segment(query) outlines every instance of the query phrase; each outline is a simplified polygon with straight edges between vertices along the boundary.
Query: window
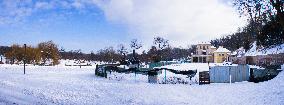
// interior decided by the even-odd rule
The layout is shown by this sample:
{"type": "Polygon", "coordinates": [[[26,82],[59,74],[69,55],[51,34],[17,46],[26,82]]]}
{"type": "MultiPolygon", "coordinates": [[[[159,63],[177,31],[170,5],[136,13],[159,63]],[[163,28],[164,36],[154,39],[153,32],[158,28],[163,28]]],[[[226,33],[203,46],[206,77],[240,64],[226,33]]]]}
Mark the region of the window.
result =
{"type": "Polygon", "coordinates": [[[193,57],[193,62],[198,62],[198,57],[193,57]]]}
{"type": "Polygon", "coordinates": [[[202,57],[202,63],[206,63],[207,62],[206,57],[202,57]]]}

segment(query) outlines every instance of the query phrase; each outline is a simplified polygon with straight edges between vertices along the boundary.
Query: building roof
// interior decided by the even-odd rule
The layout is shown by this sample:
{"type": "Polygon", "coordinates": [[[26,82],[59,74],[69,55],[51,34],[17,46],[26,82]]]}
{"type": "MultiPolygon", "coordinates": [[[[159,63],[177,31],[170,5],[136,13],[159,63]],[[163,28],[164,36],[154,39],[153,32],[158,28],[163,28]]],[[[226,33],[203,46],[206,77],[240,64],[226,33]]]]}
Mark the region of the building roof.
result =
{"type": "Polygon", "coordinates": [[[196,45],[211,45],[211,43],[207,42],[200,42],[196,45]]]}
{"type": "Polygon", "coordinates": [[[215,46],[211,46],[211,48],[217,48],[215,46]]]}
{"type": "Polygon", "coordinates": [[[215,52],[214,50],[214,54],[216,52],[220,52],[229,53],[232,52],[227,49],[222,47],[224,46],[219,46],[219,47],[215,52]]]}

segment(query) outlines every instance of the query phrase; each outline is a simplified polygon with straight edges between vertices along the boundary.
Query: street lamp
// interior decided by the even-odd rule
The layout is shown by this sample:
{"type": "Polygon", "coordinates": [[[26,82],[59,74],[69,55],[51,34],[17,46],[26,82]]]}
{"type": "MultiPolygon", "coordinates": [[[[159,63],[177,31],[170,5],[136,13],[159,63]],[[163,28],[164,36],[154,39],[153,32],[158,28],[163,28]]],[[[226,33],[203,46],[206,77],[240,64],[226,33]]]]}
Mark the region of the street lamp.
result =
{"type": "Polygon", "coordinates": [[[24,62],[23,60],[24,64],[24,73],[25,75],[25,71],[26,59],[26,44],[24,44],[24,62]]]}

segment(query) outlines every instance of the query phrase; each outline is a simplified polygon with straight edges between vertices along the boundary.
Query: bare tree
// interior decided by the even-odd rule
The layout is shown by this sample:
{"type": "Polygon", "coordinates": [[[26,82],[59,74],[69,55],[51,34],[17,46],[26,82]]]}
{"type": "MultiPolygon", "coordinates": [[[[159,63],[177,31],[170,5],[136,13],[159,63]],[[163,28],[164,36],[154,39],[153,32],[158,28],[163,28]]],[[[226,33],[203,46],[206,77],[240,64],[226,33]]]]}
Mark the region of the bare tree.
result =
{"type": "Polygon", "coordinates": [[[128,53],[127,49],[123,44],[119,44],[118,46],[118,50],[117,50],[120,55],[122,55],[124,60],[126,59],[126,54],[128,53]]]}
{"type": "Polygon", "coordinates": [[[127,50],[127,49],[123,44],[119,44],[118,46],[118,50],[117,50],[119,54],[124,55],[128,53],[127,50]]]}
{"type": "Polygon", "coordinates": [[[169,47],[169,43],[168,40],[161,37],[154,37],[154,45],[157,45],[155,46],[159,49],[157,50],[162,50],[168,47],[169,47]]]}
{"type": "Polygon", "coordinates": [[[131,42],[130,46],[132,49],[136,49],[136,50],[141,48],[142,46],[141,42],[137,42],[139,41],[137,39],[133,39],[131,42]]]}
{"type": "Polygon", "coordinates": [[[154,37],[154,43],[153,41],[154,45],[155,47],[156,45],[157,50],[157,54],[156,61],[160,61],[162,58],[163,53],[162,55],[163,52],[161,51],[167,48],[169,48],[169,41],[166,39],[162,37],[157,36],[159,37],[154,37]]]}
{"type": "Polygon", "coordinates": [[[137,50],[141,48],[142,46],[141,42],[137,42],[139,41],[137,39],[133,39],[130,44],[130,46],[133,50],[133,56],[135,59],[135,50],[137,50]]]}

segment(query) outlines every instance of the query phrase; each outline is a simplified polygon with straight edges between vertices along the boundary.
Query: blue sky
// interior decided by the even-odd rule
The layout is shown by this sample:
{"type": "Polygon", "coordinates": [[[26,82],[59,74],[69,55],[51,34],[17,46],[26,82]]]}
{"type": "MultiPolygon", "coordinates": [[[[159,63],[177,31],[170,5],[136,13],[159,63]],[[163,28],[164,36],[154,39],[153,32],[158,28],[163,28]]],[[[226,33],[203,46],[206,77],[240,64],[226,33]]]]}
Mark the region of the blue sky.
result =
{"type": "Polygon", "coordinates": [[[26,44],[35,46],[38,43],[44,41],[53,40],[60,48],[62,47],[67,50],[73,50],[80,49],[84,52],[96,51],[107,46],[116,46],[121,43],[127,46],[131,39],[138,38],[144,45],[144,49],[149,48],[152,44],[152,40],[154,36],[161,36],[169,39],[172,46],[180,46],[185,47],[189,45],[219,37],[228,33],[234,32],[237,28],[241,26],[245,23],[235,12],[233,8],[222,1],[216,0],[207,0],[203,1],[195,0],[182,0],[178,1],[166,0],[89,0],[24,0],[2,0],[0,3],[0,45],[10,46],[12,44],[26,44]]]}
{"type": "Polygon", "coordinates": [[[120,41],[125,38],[124,34],[126,30],[125,31],[124,25],[118,24],[112,24],[106,21],[104,16],[102,10],[98,8],[95,5],[90,8],[84,9],[82,10],[74,8],[69,9],[65,9],[61,7],[57,7],[53,9],[47,10],[43,10],[37,11],[29,16],[19,17],[21,20],[14,21],[11,23],[4,23],[0,25],[0,45],[9,45],[17,43],[18,44],[22,44],[26,43],[34,46],[38,43],[44,41],[52,40],[61,47],[67,50],[72,50],[81,49],[85,52],[95,51],[101,48],[104,48],[106,43],[110,46],[114,46],[120,41]]]}

